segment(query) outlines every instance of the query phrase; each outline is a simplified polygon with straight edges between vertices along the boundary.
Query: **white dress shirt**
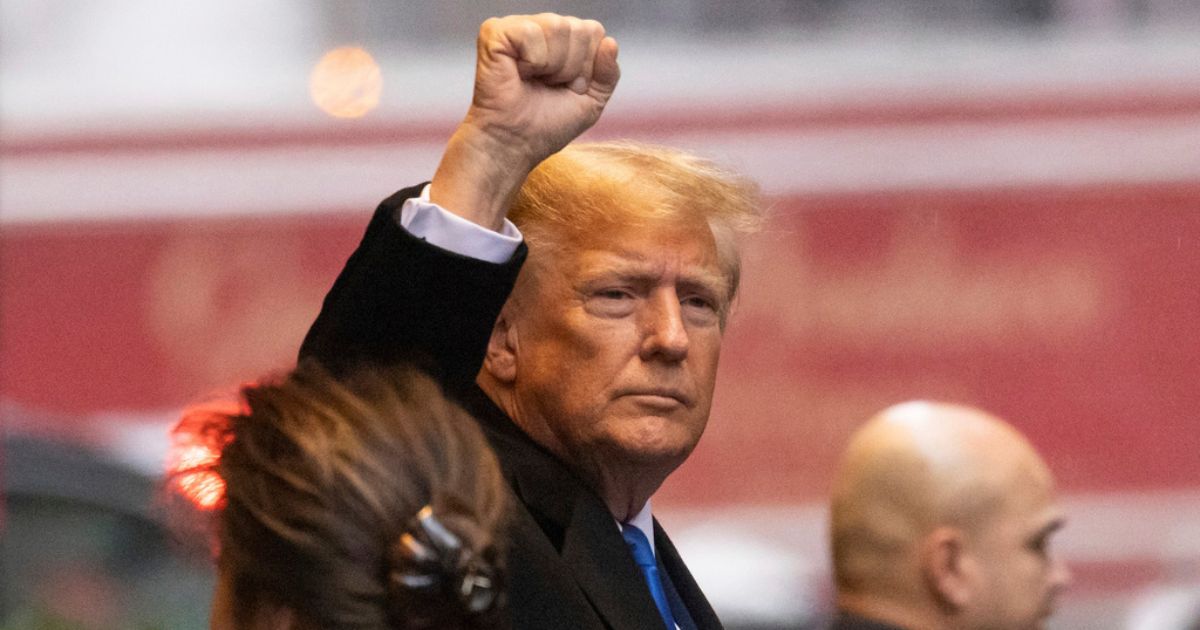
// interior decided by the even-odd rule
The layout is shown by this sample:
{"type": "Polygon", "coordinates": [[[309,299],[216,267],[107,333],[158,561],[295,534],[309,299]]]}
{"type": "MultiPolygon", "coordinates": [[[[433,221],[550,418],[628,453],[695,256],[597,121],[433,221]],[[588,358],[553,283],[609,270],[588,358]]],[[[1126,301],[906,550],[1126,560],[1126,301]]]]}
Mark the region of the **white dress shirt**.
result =
{"type": "Polygon", "coordinates": [[[498,264],[509,261],[523,239],[518,229],[506,218],[500,233],[460,217],[429,201],[430,184],[423,188],[420,198],[407,199],[400,209],[398,223],[410,233],[442,249],[462,255],[498,264]]]}

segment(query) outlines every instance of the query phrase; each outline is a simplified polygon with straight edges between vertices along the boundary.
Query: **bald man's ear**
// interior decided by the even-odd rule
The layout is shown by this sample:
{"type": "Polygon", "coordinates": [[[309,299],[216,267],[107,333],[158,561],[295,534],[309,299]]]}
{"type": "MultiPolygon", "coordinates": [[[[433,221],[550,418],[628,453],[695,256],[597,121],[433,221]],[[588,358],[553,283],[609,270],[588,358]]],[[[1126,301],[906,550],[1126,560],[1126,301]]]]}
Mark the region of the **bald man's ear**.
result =
{"type": "Polygon", "coordinates": [[[490,374],[492,378],[507,385],[516,380],[517,333],[516,328],[512,324],[512,312],[515,308],[510,301],[503,308],[493,327],[484,360],[484,370],[490,374]]]}
{"type": "Polygon", "coordinates": [[[975,586],[973,560],[969,554],[963,532],[957,528],[943,526],[937,528],[923,539],[921,550],[921,566],[924,577],[932,593],[940,604],[950,610],[957,611],[967,606],[974,595],[975,586]]]}

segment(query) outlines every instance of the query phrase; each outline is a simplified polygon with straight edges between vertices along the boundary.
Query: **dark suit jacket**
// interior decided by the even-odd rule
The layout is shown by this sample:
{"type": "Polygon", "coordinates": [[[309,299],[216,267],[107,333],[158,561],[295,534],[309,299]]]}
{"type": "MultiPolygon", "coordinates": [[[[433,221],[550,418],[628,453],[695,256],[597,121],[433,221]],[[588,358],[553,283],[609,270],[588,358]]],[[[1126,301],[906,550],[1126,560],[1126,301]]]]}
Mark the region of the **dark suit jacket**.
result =
{"type": "MultiPolygon", "coordinates": [[[[496,453],[515,497],[509,564],[509,603],[514,629],[658,629],[663,624],[643,579],[610,513],[600,498],[554,456],[524,434],[474,383],[494,321],[513,286],[527,250],[523,244],[510,262],[497,265],[447,252],[414,237],[396,224],[396,214],[405,199],[419,195],[419,186],[398,192],[380,204],[361,243],[332,287],[301,348],[301,358],[315,358],[337,374],[364,366],[413,362],[427,371],[476,418],[496,453]]],[[[669,577],[668,593],[680,628],[716,629],[721,624],[658,522],[653,533],[662,574],[669,577]]]]}

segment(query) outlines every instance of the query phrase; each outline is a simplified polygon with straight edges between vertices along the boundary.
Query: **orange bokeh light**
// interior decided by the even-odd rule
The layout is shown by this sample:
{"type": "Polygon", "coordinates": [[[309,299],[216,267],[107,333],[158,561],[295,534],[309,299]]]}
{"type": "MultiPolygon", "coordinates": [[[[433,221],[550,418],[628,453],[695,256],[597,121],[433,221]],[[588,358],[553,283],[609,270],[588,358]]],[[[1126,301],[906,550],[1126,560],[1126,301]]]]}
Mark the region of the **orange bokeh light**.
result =
{"type": "Polygon", "coordinates": [[[379,104],[382,88],[382,78],[380,68],[370,54],[360,47],[339,47],[325,54],[312,70],[309,86],[312,100],[320,109],[337,118],[359,118],[371,111],[379,104]]]}
{"type": "Polygon", "coordinates": [[[202,510],[211,510],[217,508],[224,496],[225,490],[225,482],[218,474],[212,471],[201,471],[182,474],[174,481],[179,492],[189,501],[198,508],[202,510]]]}
{"type": "Polygon", "coordinates": [[[174,462],[170,467],[172,472],[179,473],[172,481],[181,495],[198,508],[208,510],[216,508],[224,496],[225,486],[224,480],[212,469],[220,455],[216,450],[206,445],[187,445],[176,449],[173,453],[174,462]]]}
{"type": "Polygon", "coordinates": [[[216,462],[219,456],[217,452],[208,446],[202,445],[191,445],[178,449],[175,453],[175,469],[179,471],[201,467],[210,466],[216,462]]]}
{"type": "Polygon", "coordinates": [[[197,508],[203,510],[218,509],[223,502],[226,490],[225,482],[216,470],[223,450],[232,438],[229,423],[232,416],[244,413],[244,404],[241,400],[225,399],[216,399],[192,406],[183,411],[180,421],[171,432],[172,446],[167,456],[166,469],[172,491],[197,508]]]}

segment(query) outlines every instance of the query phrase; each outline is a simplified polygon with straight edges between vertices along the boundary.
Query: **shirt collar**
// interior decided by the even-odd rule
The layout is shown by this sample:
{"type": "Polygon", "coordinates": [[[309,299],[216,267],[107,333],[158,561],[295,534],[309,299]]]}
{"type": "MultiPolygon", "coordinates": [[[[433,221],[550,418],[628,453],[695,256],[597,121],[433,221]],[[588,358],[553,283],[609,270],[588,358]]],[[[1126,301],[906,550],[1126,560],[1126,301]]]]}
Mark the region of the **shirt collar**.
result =
{"type": "Polygon", "coordinates": [[[656,555],[653,525],[653,519],[651,503],[648,499],[643,508],[625,523],[618,523],[619,527],[622,531],[625,527],[632,526],[643,532],[649,542],[652,551],[656,555]]]}

